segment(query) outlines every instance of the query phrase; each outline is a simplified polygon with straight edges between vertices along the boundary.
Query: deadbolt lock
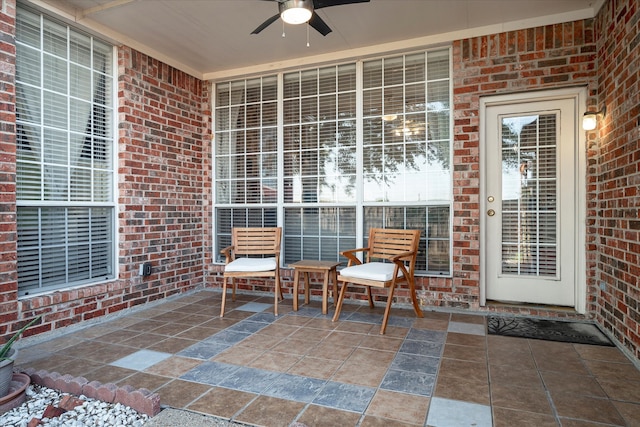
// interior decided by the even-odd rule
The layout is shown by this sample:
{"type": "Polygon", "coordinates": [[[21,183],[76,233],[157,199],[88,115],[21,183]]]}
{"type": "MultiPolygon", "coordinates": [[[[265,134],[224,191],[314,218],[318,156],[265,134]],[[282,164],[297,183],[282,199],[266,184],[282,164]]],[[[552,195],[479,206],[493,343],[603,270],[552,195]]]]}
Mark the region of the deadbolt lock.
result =
{"type": "Polygon", "coordinates": [[[492,202],[494,201],[494,197],[492,196],[490,196],[487,198],[488,202],[492,202]]]}

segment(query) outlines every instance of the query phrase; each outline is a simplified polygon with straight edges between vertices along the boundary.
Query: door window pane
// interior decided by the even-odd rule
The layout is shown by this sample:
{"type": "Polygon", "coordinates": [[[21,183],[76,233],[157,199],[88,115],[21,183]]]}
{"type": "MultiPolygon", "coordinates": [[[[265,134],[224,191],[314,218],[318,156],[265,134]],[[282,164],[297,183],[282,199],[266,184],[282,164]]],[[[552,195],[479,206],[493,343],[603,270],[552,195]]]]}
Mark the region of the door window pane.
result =
{"type": "Polygon", "coordinates": [[[502,273],[515,275],[556,277],[558,273],[557,258],[557,169],[556,165],[557,117],[555,113],[502,118],[502,264],[502,273]]]}

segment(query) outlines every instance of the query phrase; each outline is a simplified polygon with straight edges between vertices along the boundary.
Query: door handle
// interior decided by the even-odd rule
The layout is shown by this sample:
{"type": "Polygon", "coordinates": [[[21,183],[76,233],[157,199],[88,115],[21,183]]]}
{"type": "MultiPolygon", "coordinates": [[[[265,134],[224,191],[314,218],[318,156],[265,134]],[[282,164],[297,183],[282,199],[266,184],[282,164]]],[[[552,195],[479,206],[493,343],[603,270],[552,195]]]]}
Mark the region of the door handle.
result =
{"type": "Polygon", "coordinates": [[[495,215],[495,211],[493,209],[489,209],[487,212],[487,215],[491,217],[495,215]]]}

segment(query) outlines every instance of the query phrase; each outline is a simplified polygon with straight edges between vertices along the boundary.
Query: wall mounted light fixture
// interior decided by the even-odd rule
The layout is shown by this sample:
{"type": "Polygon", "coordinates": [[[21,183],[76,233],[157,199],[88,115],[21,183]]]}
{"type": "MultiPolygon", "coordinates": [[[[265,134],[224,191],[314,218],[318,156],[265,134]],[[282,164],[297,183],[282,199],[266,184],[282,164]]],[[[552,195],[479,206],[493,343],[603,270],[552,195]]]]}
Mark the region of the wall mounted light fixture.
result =
{"type": "Polygon", "coordinates": [[[603,118],[606,114],[606,105],[602,110],[595,112],[585,112],[583,116],[582,126],[584,130],[589,131],[596,129],[597,123],[599,118],[603,118]]]}

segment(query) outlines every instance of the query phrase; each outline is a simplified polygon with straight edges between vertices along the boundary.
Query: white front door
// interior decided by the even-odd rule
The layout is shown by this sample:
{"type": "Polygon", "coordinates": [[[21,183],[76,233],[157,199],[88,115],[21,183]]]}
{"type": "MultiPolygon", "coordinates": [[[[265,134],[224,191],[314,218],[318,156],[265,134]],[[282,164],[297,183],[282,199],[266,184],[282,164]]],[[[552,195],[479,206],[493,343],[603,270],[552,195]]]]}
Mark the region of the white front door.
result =
{"type": "Polygon", "coordinates": [[[557,99],[521,100],[514,103],[486,104],[483,120],[484,136],[483,164],[484,186],[481,196],[484,254],[483,259],[485,300],[567,306],[576,306],[576,248],[577,230],[576,187],[577,119],[578,115],[575,98],[557,99]]]}

